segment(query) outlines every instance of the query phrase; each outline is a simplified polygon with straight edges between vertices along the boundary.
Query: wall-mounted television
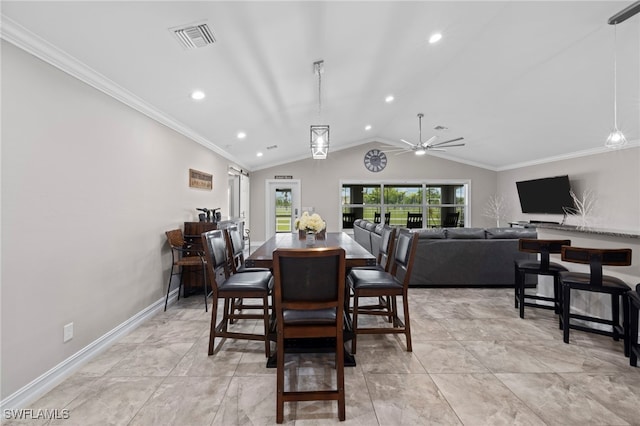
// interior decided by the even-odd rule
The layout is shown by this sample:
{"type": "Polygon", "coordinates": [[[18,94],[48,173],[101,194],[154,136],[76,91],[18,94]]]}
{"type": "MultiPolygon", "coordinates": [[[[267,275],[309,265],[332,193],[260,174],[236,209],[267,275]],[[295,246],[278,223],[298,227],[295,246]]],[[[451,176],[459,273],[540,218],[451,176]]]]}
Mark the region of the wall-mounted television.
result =
{"type": "Polygon", "coordinates": [[[516,182],[521,208],[523,213],[566,214],[565,208],[575,208],[574,203],[570,193],[570,182],[567,175],[516,182]]]}

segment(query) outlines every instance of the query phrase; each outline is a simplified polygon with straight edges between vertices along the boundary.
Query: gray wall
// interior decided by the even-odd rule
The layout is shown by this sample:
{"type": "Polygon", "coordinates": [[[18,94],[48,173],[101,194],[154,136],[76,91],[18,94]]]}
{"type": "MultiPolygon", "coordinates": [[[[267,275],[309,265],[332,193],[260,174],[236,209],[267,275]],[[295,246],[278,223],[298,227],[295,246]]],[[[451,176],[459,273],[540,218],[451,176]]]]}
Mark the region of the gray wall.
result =
{"type": "Polygon", "coordinates": [[[8,43],[2,42],[2,205],[1,370],[3,399],[164,296],[171,258],[163,232],[182,226],[182,221],[196,219],[196,206],[222,207],[223,216],[227,214],[227,160],[8,43]],[[187,187],[189,167],[213,174],[214,191],[197,190],[187,187]],[[63,345],[63,325],[74,321],[75,337],[63,345]]]}
{"type": "Polygon", "coordinates": [[[264,218],[265,200],[265,180],[273,179],[275,175],[292,175],[294,179],[301,179],[301,206],[314,206],[317,212],[326,220],[328,231],[336,231],[341,227],[340,198],[339,200],[340,180],[397,181],[406,180],[433,180],[462,179],[471,181],[471,226],[490,226],[496,222],[483,216],[486,199],[495,193],[497,172],[429,155],[420,157],[410,154],[396,156],[392,154],[388,155],[388,165],[383,171],[376,173],[365,170],[363,159],[366,152],[372,148],[380,148],[381,144],[376,142],[338,151],[330,151],[328,160],[314,160],[310,158],[258,171],[251,173],[251,220],[252,226],[251,233],[253,241],[263,241],[265,237],[265,222],[264,218]]]}
{"type": "MultiPolygon", "coordinates": [[[[523,214],[520,209],[515,181],[548,177],[568,174],[573,189],[580,198],[585,189],[592,189],[598,198],[588,225],[598,227],[640,231],[640,148],[636,147],[622,150],[607,151],[603,153],[550,162],[544,164],[498,172],[497,192],[504,195],[512,209],[513,213],[510,217],[514,220],[531,220],[562,221],[562,215],[543,215],[523,214]]],[[[576,217],[568,216],[566,224],[579,224],[576,217]]]]}

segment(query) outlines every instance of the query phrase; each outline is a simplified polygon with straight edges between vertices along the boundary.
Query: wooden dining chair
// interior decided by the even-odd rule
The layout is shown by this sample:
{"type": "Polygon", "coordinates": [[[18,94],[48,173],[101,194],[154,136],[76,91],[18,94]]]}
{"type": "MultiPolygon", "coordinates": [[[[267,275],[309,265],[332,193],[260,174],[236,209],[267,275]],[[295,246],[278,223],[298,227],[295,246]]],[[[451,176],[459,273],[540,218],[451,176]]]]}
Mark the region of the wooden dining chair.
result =
{"type": "Polygon", "coordinates": [[[269,295],[273,285],[273,277],[269,271],[260,271],[231,274],[224,268],[228,268],[226,243],[222,229],[202,233],[203,244],[207,261],[207,275],[213,291],[212,312],[208,354],[213,356],[215,337],[265,341],[265,356],[270,357],[270,346],[267,336],[269,324],[269,295]],[[229,331],[229,326],[232,322],[239,319],[258,319],[263,321],[264,329],[263,334],[255,334],[229,331]],[[237,313],[231,309],[231,301],[238,298],[243,299],[259,299],[261,304],[251,305],[245,305],[244,309],[252,311],[258,310],[260,313],[241,312],[237,313]],[[217,313],[219,300],[223,300],[223,306],[222,319],[217,323],[217,313]]]}
{"type": "Polygon", "coordinates": [[[353,296],[353,326],[352,353],[356,354],[358,334],[405,334],[406,339],[407,351],[412,351],[408,293],[408,286],[416,252],[419,234],[413,233],[406,229],[401,229],[397,239],[392,266],[389,272],[373,269],[352,269],[348,276],[348,284],[353,296]],[[358,327],[359,315],[374,315],[391,317],[392,327],[358,327]],[[361,297],[375,297],[379,299],[389,297],[390,301],[390,310],[376,305],[370,306],[360,306],[361,297]],[[402,297],[404,316],[404,321],[399,318],[398,314],[397,299],[398,295],[402,297]]]}
{"type": "Polygon", "coordinates": [[[171,248],[172,259],[172,263],[165,302],[164,311],[166,311],[171,287],[172,276],[180,274],[180,278],[178,290],[178,301],[180,297],[180,291],[182,287],[185,267],[189,268],[198,267],[202,268],[203,278],[203,290],[205,306],[205,311],[207,311],[207,299],[208,295],[206,273],[206,261],[203,250],[195,250],[185,242],[184,236],[181,229],[176,229],[165,232],[168,242],[171,248]]]}
{"type": "MultiPolygon", "coordinates": [[[[238,226],[234,225],[224,229],[224,235],[226,244],[228,264],[227,276],[238,273],[262,271],[269,271],[269,268],[249,268],[245,267],[243,239],[239,231],[238,226]]],[[[242,298],[233,298],[230,303],[230,308],[232,313],[248,308],[251,309],[253,305],[245,305],[242,298]]],[[[235,323],[232,318],[229,323],[235,323]]]]}
{"type": "Polygon", "coordinates": [[[282,423],[284,418],[284,403],[298,401],[337,400],[338,416],[341,421],[345,420],[344,355],[343,329],[344,325],[345,271],[345,249],[337,248],[276,249],[273,256],[275,326],[277,337],[277,372],[276,423],[282,423]],[[294,389],[285,390],[285,339],[308,339],[310,338],[330,338],[335,340],[335,357],[336,385],[335,389],[301,391],[294,389]]]}

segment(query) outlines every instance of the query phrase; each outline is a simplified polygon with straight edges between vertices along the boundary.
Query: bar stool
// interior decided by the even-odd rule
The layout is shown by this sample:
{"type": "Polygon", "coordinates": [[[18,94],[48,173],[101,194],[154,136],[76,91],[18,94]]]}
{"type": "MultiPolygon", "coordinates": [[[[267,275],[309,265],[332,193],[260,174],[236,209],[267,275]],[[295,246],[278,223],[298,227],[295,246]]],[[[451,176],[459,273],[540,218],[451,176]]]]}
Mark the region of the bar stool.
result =
{"type": "Polygon", "coordinates": [[[524,306],[546,309],[553,309],[557,315],[560,313],[560,298],[559,273],[562,271],[567,271],[567,268],[555,262],[550,262],[550,253],[556,254],[561,252],[561,246],[571,246],[571,240],[557,240],[525,239],[519,239],[519,251],[530,253],[537,253],[541,256],[539,260],[524,259],[515,260],[514,264],[515,268],[515,295],[516,307],[519,307],[519,314],[520,318],[524,318],[524,306]],[[525,274],[552,276],[554,281],[553,293],[553,297],[544,296],[529,294],[525,294],[525,274]],[[525,299],[541,300],[554,303],[551,305],[546,305],[526,302],[525,299]]]}
{"type": "Polygon", "coordinates": [[[630,291],[628,294],[629,298],[630,320],[629,334],[630,340],[629,347],[630,361],[630,365],[636,367],[638,358],[640,355],[640,346],[638,342],[640,302],[640,284],[637,284],[635,291],[630,291]]]}
{"type": "Polygon", "coordinates": [[[629,318],[628,293],[630,288],[627,284],[618,278],[602,274],[602,265],[617,266],[631,266],[631,249],[598,249],[563,246],[561,250],[561,257],[563,261],[590,265],[590,273],[571,272],[567,271],[560,272],[560,282],[562,289],[562,305],[561,326],[563,330],[563,339],[565,343],[569,343],[569,330],[573,329],[611,336],[617,341],[622,336],[624,340],[624,350],[626,357],[629,353],[629,318]],[[572,289],[593,292],[611,294],[611,320],[592,316],[578,314],[570,312],[572,289]],[[598,329],[591,327],[570,323],[571,318],[612,326],[611,332],[598,329]],[[620,325],[619,314],[619,302],[621,297],[623,302],[623,326],[620,325]]]}

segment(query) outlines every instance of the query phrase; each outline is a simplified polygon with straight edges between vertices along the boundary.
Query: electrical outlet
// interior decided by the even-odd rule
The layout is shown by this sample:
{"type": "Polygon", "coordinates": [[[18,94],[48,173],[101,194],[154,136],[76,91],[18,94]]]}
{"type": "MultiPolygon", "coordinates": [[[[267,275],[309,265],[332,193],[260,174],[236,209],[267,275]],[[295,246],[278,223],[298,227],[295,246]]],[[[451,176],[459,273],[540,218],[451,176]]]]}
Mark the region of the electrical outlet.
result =
{"type": "Polygon", "coordinates": [[[72,339],[73,337],[74,330],[73,329],[74,325],[72,321],[71,323],[65,325],[63,331],[63,343],[65,343],[72,339]]]}

